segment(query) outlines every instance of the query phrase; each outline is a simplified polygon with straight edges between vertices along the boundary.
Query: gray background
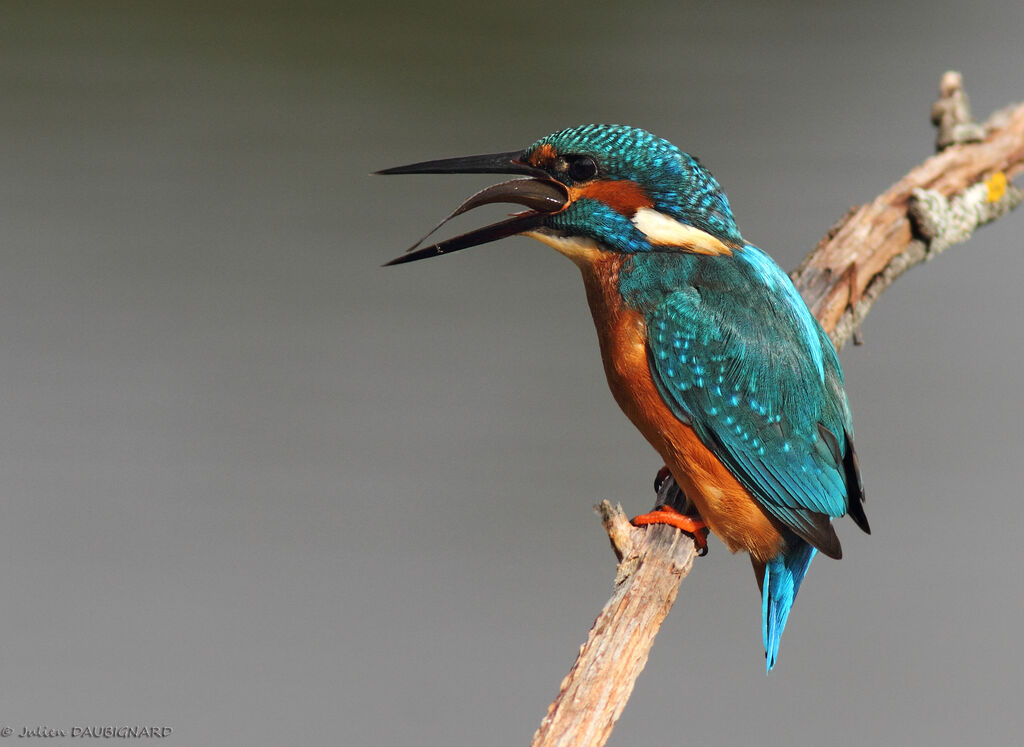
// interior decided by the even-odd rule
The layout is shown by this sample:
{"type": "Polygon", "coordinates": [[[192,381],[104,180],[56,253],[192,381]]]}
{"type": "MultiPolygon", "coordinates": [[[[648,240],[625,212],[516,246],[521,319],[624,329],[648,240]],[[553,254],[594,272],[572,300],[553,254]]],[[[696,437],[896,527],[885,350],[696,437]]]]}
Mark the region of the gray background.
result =
{"type": "MultiPolygon", "coordinates": [[[[791,269],[851,204],[869,200],[931,152],[929,112],[943,70],[962,69],[978,116],[1024,96],[1021,2],[771,3],[725,2],[493,5],[470,2],[347,5],[4,3],[0,43],[0,722],[13,727],[152,723],[174,727],[174,744],[517,745],[527,742],[610,588],[614,561],[590,505],[607,496],[638,512],[649,507],[657,458],[609,397],[576,268],[541,244],[520,238],[405,268],[379,268],[489,177],[371,177],[368,171],[420,159],[517,148],[561,127],[596,121],[643,125],[702,157],[727,189],[743,232],[791,269]]],[[[874,536],[841,521],[845,560],[815,562],[787,630],[776,672],[764,676],[756,586],[745,556],[730,556],[716,540],[688,579],[611,743],[616,744],[1008,744],[1020,738],[1024,689],[1020,381],[1024,215],[1015,215],[899,281],[867,319],[864,347],[843,350],[874,536]]]]}

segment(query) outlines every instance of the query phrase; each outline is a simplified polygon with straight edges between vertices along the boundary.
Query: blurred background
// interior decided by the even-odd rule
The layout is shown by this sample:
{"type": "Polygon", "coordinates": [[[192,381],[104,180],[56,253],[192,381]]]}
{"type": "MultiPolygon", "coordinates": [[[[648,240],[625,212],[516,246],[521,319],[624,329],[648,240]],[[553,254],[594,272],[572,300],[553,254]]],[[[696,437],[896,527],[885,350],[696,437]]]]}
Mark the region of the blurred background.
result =
{"type": "MultiPolygon", "coordinates": [[[[380,268],[490,177],[368,177],[370,171],[415,160],[522,148],[547,132],[592,121],[644,126],[699,156],[725,186],[744,234],[791,270],[850,205],[870,200],[933,151],[929,110],[944,70],[962,70],[977,119],[1024,96],[1024,4],[1011,2],[722,2],[546,3],[5,3],[0,33],[0,721],[2,726],[169,725],[175,744],[525,745],[611,589],[615,562],[591,505],[607,496],[637,513],[650,507],[658,459],[610,398],[577,269],[544,245],[519,238],[403,268],[380,268]]],[[[611,744],[1012,744],[1024,729],[1020,480],[1023,211],[901,279],[867,317],[863,346],[842,351],[874,535],[840,521],[845,559],[816,561],[789,622],[776,671],[765,677],[756,585],[747,560],[716,542],[686,581],[611,744]]],[[[479,226],[488,216],[477,213],[451,229],[479,226]]]]}

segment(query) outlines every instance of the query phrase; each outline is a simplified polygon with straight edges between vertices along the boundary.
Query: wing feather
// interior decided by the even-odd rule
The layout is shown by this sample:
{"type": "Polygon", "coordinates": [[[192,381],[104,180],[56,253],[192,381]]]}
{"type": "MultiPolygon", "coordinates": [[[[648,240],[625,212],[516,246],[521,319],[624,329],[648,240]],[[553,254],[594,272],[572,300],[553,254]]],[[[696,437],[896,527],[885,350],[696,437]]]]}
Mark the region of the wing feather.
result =
{"type": "Polygon", "coordinates": [[[691,422],[696,432],[749,491],[767,513],[827,555],[838,557],[842,550],[829,520],[851,511],[863,529],[862,493],[852,448],[852,424],[839,362],[829,341],[782,271],[752,246],[740,252],[757,251],[755,274],[733,273],[728,286],[697,282],[670,294],[647,314],[649,360],[653,378],[662,396],[675,413],[691,422]],[[747,287],[736,289],[735,284],[745,280],[747,287]]]}

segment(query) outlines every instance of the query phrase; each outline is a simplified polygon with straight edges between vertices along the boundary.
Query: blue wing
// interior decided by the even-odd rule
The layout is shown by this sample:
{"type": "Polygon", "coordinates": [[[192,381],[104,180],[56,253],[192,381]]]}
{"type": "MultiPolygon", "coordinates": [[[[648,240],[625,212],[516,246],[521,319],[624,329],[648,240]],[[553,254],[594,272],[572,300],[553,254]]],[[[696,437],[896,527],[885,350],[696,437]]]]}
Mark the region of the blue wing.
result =
{"type": "Polygon", "coordinates": [[[782,270],[761,251],[749,245],[692,276],[647,313],[649,359],[653,377],[663,398],[679,418],[690,424],[767,513],[826,554],[837,558],[842,551],[829,519],[849,512],[867,530],[860,503],[862,497],[852,446],[852,421],[846,398],[841,369],[833,347],[782,270]]]}

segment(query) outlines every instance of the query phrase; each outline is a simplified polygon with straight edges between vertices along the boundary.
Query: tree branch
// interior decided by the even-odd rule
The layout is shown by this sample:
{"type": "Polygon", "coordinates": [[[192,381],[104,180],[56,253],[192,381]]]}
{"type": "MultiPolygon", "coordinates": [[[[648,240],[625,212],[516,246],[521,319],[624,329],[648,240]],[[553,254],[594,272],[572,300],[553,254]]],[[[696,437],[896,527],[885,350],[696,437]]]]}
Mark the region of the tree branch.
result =
{"type": "MultiPolygon", "coordinates": [[[[878,296],[905,270],[933,256],[950,244],[967,239],[974,227],[951,238],[940,231],[930,236],[952,218],[941,214],[941,206],[966,203],[975,210],[991,209],[990,220],[1007,212],[1021,202],[1021,190],[1006,182],[1024,171],[1024,104],[994,113],[982,128],[985,137],[979,142],[952,144],[919,165],[870,203],[850,210],[791,275],[811,310],[839,348],[862,321],[878,296]],[[929,199],[939,207],[928,206],[929,199]]],[[[943,80],[944,95],[951,75],[960,81],[957,73],[947,73],[943,80]]],[[[933,112],[947,100],[946,95],[933,106],[933,112]]],[[[963,95],[959,86],[953,91],[963,95]]]]}
{"type": "Polygon", "coordinates": [[[597,508],[619,560],[614,592],[599,614],[574,666],[561,684],[559,695],[550,707],[533,739],[534,746],[604,745],[631,695],[636,679],[645,666],[655,637],[676,598],[682,579],[690,572],[695,556],[695,547],[686,535],[668,525],[653,525],[644,529],[633,528],[621,507],[603,501],[597,508]]]}
{"type": "MultiPolygon", "coordinates": [[[[791,276],[810,308],[838,348],[853,335],[877,298],[906,270],[933,257],[952,244],[966,240],[976,227],[1002,216],[1024,200],[1024,192],[1009,182],[1024,170],[1024,103],[995,113],[981,127],[972,121],[958,72],[943,75],[939,99],[932,108],[932,118],[939,129],[936,143],[941,152],[923,162],[869,204],[853,208],[829,232],[791,276]]],[[[605,501],[597,509],[619,560],[614,594],[604,606],[533,739],[531,747],[598,747],[604,745],[629,699],[636,679],[645,665],[654,639],[677,596],[680,584],[692,567],[695,551],[692,541],[677,530],[663,525],[634,528],[621,509],[605,501]]]]}

